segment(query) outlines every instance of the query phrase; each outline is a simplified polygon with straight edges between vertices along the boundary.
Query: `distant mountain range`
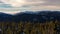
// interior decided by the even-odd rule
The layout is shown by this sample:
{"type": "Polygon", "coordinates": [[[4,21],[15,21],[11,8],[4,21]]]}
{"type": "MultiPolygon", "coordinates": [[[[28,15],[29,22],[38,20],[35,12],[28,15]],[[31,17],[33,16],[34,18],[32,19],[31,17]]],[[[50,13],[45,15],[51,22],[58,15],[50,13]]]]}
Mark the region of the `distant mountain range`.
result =
{"type": "Polygon", "coordinates": [[[42,22],[49,21],[53,21],[57,20],[60,21],[60,12],[58,11],[41,11],[31,12],[27,11],[29,12],[24,12],[18,13],[14,15],[12,15],[0,12],[0,23],[1,21],[4,22],[18,22],[23,21],[23,22],[27,21],[34,22],[42,22]]]}

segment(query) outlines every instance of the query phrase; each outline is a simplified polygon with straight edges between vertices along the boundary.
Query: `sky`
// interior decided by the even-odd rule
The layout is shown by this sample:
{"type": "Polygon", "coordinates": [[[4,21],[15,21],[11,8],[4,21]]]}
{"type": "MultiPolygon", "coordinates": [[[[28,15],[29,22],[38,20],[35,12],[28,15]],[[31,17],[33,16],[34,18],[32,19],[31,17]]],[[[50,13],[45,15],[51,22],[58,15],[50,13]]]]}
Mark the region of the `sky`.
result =
{"type": "Polygon", "coordinates": [[[60,10],[60,0],[0,0],[0,12],[2,12],[10,14],[14,14],[19,12],[28,11],[32,11],[45,10],[60,10]]]}

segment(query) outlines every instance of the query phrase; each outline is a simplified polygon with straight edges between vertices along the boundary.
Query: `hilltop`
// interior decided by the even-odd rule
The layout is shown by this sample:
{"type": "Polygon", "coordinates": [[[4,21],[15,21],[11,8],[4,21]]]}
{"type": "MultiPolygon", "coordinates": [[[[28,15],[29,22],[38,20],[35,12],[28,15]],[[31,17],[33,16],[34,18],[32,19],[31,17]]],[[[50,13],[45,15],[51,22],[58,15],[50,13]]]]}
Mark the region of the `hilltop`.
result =
{"type": "Polygon", "coordinates": [[[60,12],[58,11],[41,11],[31,12],[27,11],[25,12],[21,12],[14,15],[12,15],[0,12],[0,21],[6,22],[4,21],[14,22],[18,22],[23,21],[23,22],[27,21],[34,22],[44,22],[49,21],[53,21],[57,20],[60,21],[60,12]]]}

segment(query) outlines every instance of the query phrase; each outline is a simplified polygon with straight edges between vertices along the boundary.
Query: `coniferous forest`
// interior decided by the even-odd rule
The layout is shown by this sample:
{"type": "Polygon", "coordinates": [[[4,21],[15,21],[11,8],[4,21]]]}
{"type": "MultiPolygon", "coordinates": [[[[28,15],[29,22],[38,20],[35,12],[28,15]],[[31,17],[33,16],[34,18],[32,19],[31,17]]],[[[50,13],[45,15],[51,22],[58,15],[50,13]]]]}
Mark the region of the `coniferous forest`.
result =
{"type": "Polygon", "coordinates": [[[23,12],[13,15],[2,13],[0,13],[0,34],[60,34],[60,12],[58,11],[43,11],[33,12],[29,12],[25,11],[27,12],[23,12]]]}

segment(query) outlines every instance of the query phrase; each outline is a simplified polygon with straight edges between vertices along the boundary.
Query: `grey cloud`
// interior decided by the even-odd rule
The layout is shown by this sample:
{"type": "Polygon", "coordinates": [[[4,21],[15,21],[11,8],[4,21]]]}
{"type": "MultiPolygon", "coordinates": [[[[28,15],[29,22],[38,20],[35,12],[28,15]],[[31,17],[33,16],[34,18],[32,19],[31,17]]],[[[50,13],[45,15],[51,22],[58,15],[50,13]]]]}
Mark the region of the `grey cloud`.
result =
{"type": "Polygon", "coordinates": [[[32,2],[37,2],[42,0],[27,0],[25,1],[32,2]]]}
{"type": "Polygon", "coordinates": [[[32,5],[60,5],[60,0],[26,0],[30,2],[35,2],[44,1],[44,3],[40,3],[34,4],[32,5]]]}
{"type": "Polygon", "coordinates": [[[47,5],[60,5],[60,0],[43,0],[41,1],[47,1],[42,5],[46,4],[47,5]]]}
{"type": "Polygon", "coordinates": [[[60,8],[60,0],[26,0],[26,3],[19,7],[24,10],[38,10],[47,9],[51,9],[51,10],[55,9],[56,10],[60,9],[59,6],[60,8]],[[39,3],[42,1],[44,3],[39,3]],[[33,2],[34,2],[34,3],[33,4],[33,2]]]}

